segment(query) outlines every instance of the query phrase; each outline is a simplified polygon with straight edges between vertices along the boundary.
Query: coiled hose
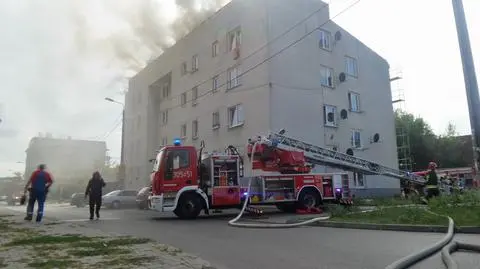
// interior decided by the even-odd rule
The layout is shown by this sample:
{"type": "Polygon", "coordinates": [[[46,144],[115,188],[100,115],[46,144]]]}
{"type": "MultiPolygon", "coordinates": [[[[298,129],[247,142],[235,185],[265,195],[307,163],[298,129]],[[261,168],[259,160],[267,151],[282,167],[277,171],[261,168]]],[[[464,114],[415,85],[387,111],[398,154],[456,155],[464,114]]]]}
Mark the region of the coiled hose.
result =
{"type": "Polygon", "coordinates": [[[262,141],[258,141],[253,144],[252,150],[252,156],[251,161],[252,175],[249,180],[245,200],[242,208],[239,214],[233,219],[228,222],[228,225],[235,227],[248,228],[291,228],[303,226],[316,222],[320,221],[329,220],[330,216],[317,217],[312,219],[297,223],[261,223],[263,224],[257,223],[239,223],[238,221],[243,215],[248,204],[250,200],[249,194],[250,192],[252,179],[254,178],[253,162],[253,158],[257,145],[262,141]]]}
{"type": "Polygon", "coordinates": [[[454,228],[455,224],[452,218],[448,216],[442,215],[426,210],[426,212],[439,216],[447,217],[449,224],[447,233],[444,238],[430,246],[416,253],[411,254],[394,262],[386,267],[386,269],[404,269],[409,267],[423,260],[433,254],[437,252],[441,249],[442,260],[447,268],[448,269],[458,269],[458,266],[451,256],[451,253],[461,250],[480,252],[480,245],[467,244],[455,241],[452,241],[454,236],[454,228]]]}

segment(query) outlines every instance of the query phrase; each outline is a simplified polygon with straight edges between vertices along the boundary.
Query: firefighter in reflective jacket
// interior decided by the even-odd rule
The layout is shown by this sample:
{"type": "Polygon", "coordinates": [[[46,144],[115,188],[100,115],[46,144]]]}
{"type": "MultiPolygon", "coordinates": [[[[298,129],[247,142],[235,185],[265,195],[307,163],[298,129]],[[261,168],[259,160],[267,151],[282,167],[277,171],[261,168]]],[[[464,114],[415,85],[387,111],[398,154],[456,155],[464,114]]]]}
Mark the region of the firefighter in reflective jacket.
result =
{"type": "Polygon", "coordinates": [[[438,182],[438,177],[436,172],[437,164],[434,162],[430,162],[428,166],[429,171],[426,175],[426,193],[427,191],[426,199],[429,199],[435,196],[439,196],[440,192],[438,182]]]}

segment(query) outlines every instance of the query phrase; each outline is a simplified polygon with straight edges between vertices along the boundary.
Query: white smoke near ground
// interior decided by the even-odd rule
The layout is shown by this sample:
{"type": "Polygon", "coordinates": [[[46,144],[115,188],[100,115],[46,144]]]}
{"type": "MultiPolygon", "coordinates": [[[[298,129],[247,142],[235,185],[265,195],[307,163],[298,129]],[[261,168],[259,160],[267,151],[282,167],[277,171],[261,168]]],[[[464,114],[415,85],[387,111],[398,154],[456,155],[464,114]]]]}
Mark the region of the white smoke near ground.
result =
{"type": "Polygon", "coordinates": [[[8,165],[25,159],[24,151],[27,147],[29,139],[41,132],[50,132],[55,137],[69,137],[81,139],[106,139],[112,157],[118,157],[120,153],[121,128],[106,137],[121,111],[121,107],[104,101],[104,97],[111,97],[123,102],[123,94],[129,78],[143,68],[151,60],[155,58],[230,0],[50,0],[46,1],[34,0],[1,0],[0,5],[0,24],[6,26],[0,29],[2,40],[0,44],[0,78],[2,85],[0,92],[0,102],[8,113],[4,113],[0,127],[0,176],[9,169],[8,165]]]}

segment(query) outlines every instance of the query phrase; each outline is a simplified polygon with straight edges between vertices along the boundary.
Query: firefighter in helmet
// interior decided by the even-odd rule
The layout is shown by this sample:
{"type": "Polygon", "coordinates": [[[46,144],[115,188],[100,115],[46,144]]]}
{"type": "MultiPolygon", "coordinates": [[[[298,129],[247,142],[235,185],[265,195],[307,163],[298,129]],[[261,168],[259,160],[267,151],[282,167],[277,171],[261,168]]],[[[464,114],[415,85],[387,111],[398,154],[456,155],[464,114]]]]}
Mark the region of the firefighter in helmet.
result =
{"type": "Polygon", "coordinates": [[[437,164],[434,162],[430,162],[428,166],[429,171],[426,175],[426,191],[427,193],[426,198],[427,200],[433,197],[439,196],[440,192],[439,187],[438,177],[436,172],[437,164]]]}

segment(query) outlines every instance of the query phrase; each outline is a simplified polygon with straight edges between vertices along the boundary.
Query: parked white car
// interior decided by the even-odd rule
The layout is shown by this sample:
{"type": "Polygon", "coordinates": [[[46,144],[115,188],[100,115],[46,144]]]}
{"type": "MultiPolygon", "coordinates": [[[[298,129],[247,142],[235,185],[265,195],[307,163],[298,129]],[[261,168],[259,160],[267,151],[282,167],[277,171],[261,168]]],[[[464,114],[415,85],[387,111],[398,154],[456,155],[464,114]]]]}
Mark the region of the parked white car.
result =
{"type": "Polygon", "coordinates": [[[105,207],[117,209],[121,207],[132,207],[136,205],[136,201],[137,191],[133,190],[116,190],[106,194],[102,197],[102,203],[105,207]]]}

